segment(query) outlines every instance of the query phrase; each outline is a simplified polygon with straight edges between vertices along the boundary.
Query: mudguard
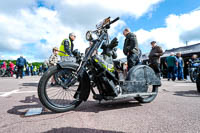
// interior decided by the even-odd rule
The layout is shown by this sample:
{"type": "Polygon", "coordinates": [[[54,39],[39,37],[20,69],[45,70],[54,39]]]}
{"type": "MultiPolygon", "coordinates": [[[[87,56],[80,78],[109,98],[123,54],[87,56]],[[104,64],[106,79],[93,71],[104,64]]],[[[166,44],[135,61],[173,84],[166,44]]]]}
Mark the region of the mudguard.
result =
{"type": "Polygon", "coordinates": [[[64,69],[65,68],[69,68],[75,70],[79,67],[79,64],[78,64],[74,62],[68,61],[63,61],[65,62],[61,62],[57,63],[57,66],[64,69]]]}
{"type": "MultiPolygon", "coordinates": [[[[89,76],[85,70],[80,76],[79,78],[80,82],[79,86],[78,87],[77,91],[74,96],[74,98],[85,101],[88,99],[90,92],[90,80],[89,76]]],[[[67,61],[63,62],[61,62],[57,63],[57,66],[63,69],[67,68],[75,70],[77,70],[77,69],[79,66],[79,64],[73,62],[67,61]]]]}
{"type": "Polygon", "coordinates": [[[157,77],[153,69],[146,65],[138,65],[134,67],[129,70],[126,81],[124,81],[124,83],[123,88],[127,90],[129,92],[146,92],[148,88],[149,85],[154,85],[159,86],[161,85],[161,81],[159,77],[157,77]]]}
{"type": "Polygon", "coordinates": [[[78,89],[74,97],[77,99],[85,101],[88,99],[90,92],[91,85],[90,84],[90,80],[89,76],[85,70],[82,74],[81,76],[80,74],[80,79],[79,77],[80,83],[78,89]]]}

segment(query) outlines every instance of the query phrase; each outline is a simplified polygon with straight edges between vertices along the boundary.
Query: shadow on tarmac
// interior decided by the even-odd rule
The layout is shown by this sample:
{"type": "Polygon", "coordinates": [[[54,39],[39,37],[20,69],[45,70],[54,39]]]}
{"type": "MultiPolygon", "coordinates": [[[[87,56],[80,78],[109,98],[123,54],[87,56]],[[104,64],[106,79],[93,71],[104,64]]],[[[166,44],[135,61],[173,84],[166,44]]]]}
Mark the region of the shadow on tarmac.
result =
{"type": "MultiPolygon", "coordinates": [[[[38,108],[43,107],[38,98],[35,97],[35,95],[31,95],[33,96],[29,96],[24,99],[25,100],[21,100],[18,102],[25,103],[30,103],[29,105],[25,105],[13,106],[11,110],[10,108],[7,112],[7,113],[17,115],[19,115],[23,117],[28,110],[32,108],[38,108]],[[32,104],[33,103],[35,104],[32,104]]],[[[42,114],[49,114],[53,112],[51,112],[45,112],[42,114]]]]}
{"type": "Polygon", "coordinates": [[[22,86],[26,86],[27,87],[28,86],[33,87],[37,87],[38,85],[38,83],[23,83],[22,86]]]}
{"type": "Polygon", "coordinates": [[[124,100],[122,101],[107,101],[103,103],[100,103],[100,104],[96,101],[87,101],[83,104],[79,106],[81,107],[76,107],[78,108],[74,110],[76,111],[81,112],[91,112],[96,113],[104,111],[114,110],[126,108],[130,108],[140,106],[141,106],[143,105],[138,102],[131,100],[133,101],[128,100],[124,100]]]}
{"type": "MultiPolygon", "coordinates": [[[[102,111],[117,110],[115,109],[129,108],[133,107],[142,106],[141,104],[135,101],[131,100],[124,100],[122,101],[113,101],[104,102],[100,104],[99,105],[97,101],[87,101],[84,103],[83,103],[75,109],[71,111],[80,112],[92,112],[97,113],[102,111]]],[[[39,108],[43,107],[43,111],[41,115],[54,114],[54,113],[49,111],[42,106],[39,99],[34,96],[36,95],[34,95],[26,97],[24,100],[20,100],[19,102],[28,104],[29,105],[24,105],[14,106],[10,109],[7,112],[7,113],[17,115],[24,116],[27,111],[32,108],[39,108]]]]}
{"type": "Polygon", "coordinates": [[[65,127],[61,128],[54,128],[49,131],[45,132],[42,133],[125,133],[123,132],[118,131],[104,130],[94,129],[86,128],[82,128],[68,127],[65,127]]]}
{"type": "Polygon", "coordinates": [[[190,90],[188,91],[178,91],[174,92],[174,95],[188,97],[200,97],[200,93],[197,92],[197,90],[190,90]]]}

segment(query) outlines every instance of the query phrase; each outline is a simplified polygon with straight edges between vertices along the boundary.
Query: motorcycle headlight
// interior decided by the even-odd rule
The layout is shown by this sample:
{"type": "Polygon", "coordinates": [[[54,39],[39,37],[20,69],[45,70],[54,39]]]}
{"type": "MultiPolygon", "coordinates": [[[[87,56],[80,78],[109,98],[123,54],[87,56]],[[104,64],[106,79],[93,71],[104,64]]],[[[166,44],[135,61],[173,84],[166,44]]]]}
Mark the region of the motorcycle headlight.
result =
{"type": "Polygon", "coordinates": [[[98,37],[96,34],[91,31],[88,31],[86,34],[86,39],[87,41],[91,41],[97,39],[98,37]]]}

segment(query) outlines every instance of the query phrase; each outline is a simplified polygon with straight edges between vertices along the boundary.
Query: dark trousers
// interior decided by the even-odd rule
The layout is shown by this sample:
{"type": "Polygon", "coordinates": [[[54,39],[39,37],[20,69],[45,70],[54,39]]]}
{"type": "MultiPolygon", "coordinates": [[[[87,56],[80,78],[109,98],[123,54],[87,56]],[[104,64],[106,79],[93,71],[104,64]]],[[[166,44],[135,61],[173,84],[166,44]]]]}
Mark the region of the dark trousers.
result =
{"type": "Polygon", "coordinates": [[[171,66],[167,68],[168,72],[168,79],[171,79],[172,77],[173,82],[176,78],[175,71],[175,67],[171,67],[171,66]]]}
{"type": "Polygon", "coordinates": [[[129,54],[127,57],[128,67],[128,71],[134,66],[138,64],[139,62],[139,58],[137,54],[129,54]]]}
{"type": "Polygon", "coordinates": [[[18,78],[20,76],[22,79],[23,77],[23,68],[25,67],[21,66],[18,66],[17,74],[16,78],[18,78]]]}
{"type": "Polygon", "coordinates": [[[160,73],[160,63],[151,63],[149,66],[153,69],[155,73],[160,73]]]}
{"type": "Polygon", "coordinates": [[[152,63],[148,66],[150,67],[154,70],[155,74],[160,78],[160,63],[154,62],[156,63],[152,63]]]}

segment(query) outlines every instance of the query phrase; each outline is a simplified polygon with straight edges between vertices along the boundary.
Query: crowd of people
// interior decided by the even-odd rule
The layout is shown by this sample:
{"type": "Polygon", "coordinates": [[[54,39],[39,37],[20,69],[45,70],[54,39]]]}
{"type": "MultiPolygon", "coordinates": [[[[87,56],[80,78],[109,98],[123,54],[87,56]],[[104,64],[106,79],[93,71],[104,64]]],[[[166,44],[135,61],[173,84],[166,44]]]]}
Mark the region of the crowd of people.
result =
{"type": "MultiPolygon", "coordinates": [[[[54,47],[52,50],[52,55],[50,56],[48,61],[38,67],[27,63],[26,59],[21,56],[21,57],[17,59],[16,65],[15,65],[11,62],[10,61],[8,66],[5,61],[1,64],[1,70],[6,71],[8,67],[11,72],[11,76],[13,76],[15,70],[16,74],[16,78],[24,78],[22,77],[28,75],[30,76],[39,75],[45,72],[48,68],[56,65],[58,61],[58,56],[60,56],[61,61],[72,60],[73,54],[74,43],[72,42],[76,39],[76,35],[74,33],[70,33],[69,38],[65,39],[61,42],[60,48],[54,47]]],[[[137,39],[136,35],[130,31],[131,30],[127,28],[123,30],[123,34],[126,38],[124,44],[123,51],[124,53],[127,57],[127,61],[125,66],[123,67],[126,75],[127,71],[131,69],[131,68],[139,63],[139,51],[137,39]]],[[[172,53],[166,58],[165,63],[167,67],[167,76],[169,82],[171,80],[174,81],[177,79],[180,80],[184,80],[184,71],[183,73],[184,61],[182,57],[180,52],[175,55],[176,54],[172,53]]],[[[161,47],[157,45],[156,41],[153,41],[150,43],[152,48],[149,55],[149,65],[155,72],[158,77],[160,77],[161,72],[160,67],[160,58],[163,54],[163,51],[161,47]]],[[[190,61],[191,62],[192,62],[197,59],[197,55],[193,55],[190,61]]],[[[91,42],[90,41],[90,46],[87,48],[85,53],[90,49],[93,43],[91,42]]],[[[55,82],[53,78],[52,77],[51,81],[53,85],[55,82]]],[[[98,54],[97,49],[93,54],[93,55],[98,54]]]]}
{"type": "Polygon", "coordinates": [[[16,62],[16,66],[13,62],[10,61],[8,65],[6,62],[6,61],[1,62],[0,65],[0,69],[2,73],[2,77],[4,76],[13,77],[14,74],[16,74],[16,75],[17,80],[19,78],[23,78],[25,76],[31,76],[40,75],[44,73],[46,70],[47,72],[48,67],[48,63],[46,62],[45,62],[41,65],[39,67],[32,64],[33,63],[28,64],[25,58],[24,59],[22,55],[21,57],[18,58],[16,62]],[[8,74],[10,75],[5,75],[7,74],[6,72],[10,73],[8,74]]]}
{"type": "Polygon", "coordinates": [[[167,75],[168,81],[173,80],[171,81],[180,80],[184,80],[184,70],[185,64],[190,65],[195,65],[195,62],[199,62],[196,64],[199,65],[200,60],[199,60],[197,55],[195,54],[193,54],[191,58],[188,62],[184,62],[183,58],[180,56],[182,56],[180,52],[179,52],[175,54],[174,53],[170,53],[170,56],[167,57],[165,61],[165,63],[167,67],[167,75]]]}

